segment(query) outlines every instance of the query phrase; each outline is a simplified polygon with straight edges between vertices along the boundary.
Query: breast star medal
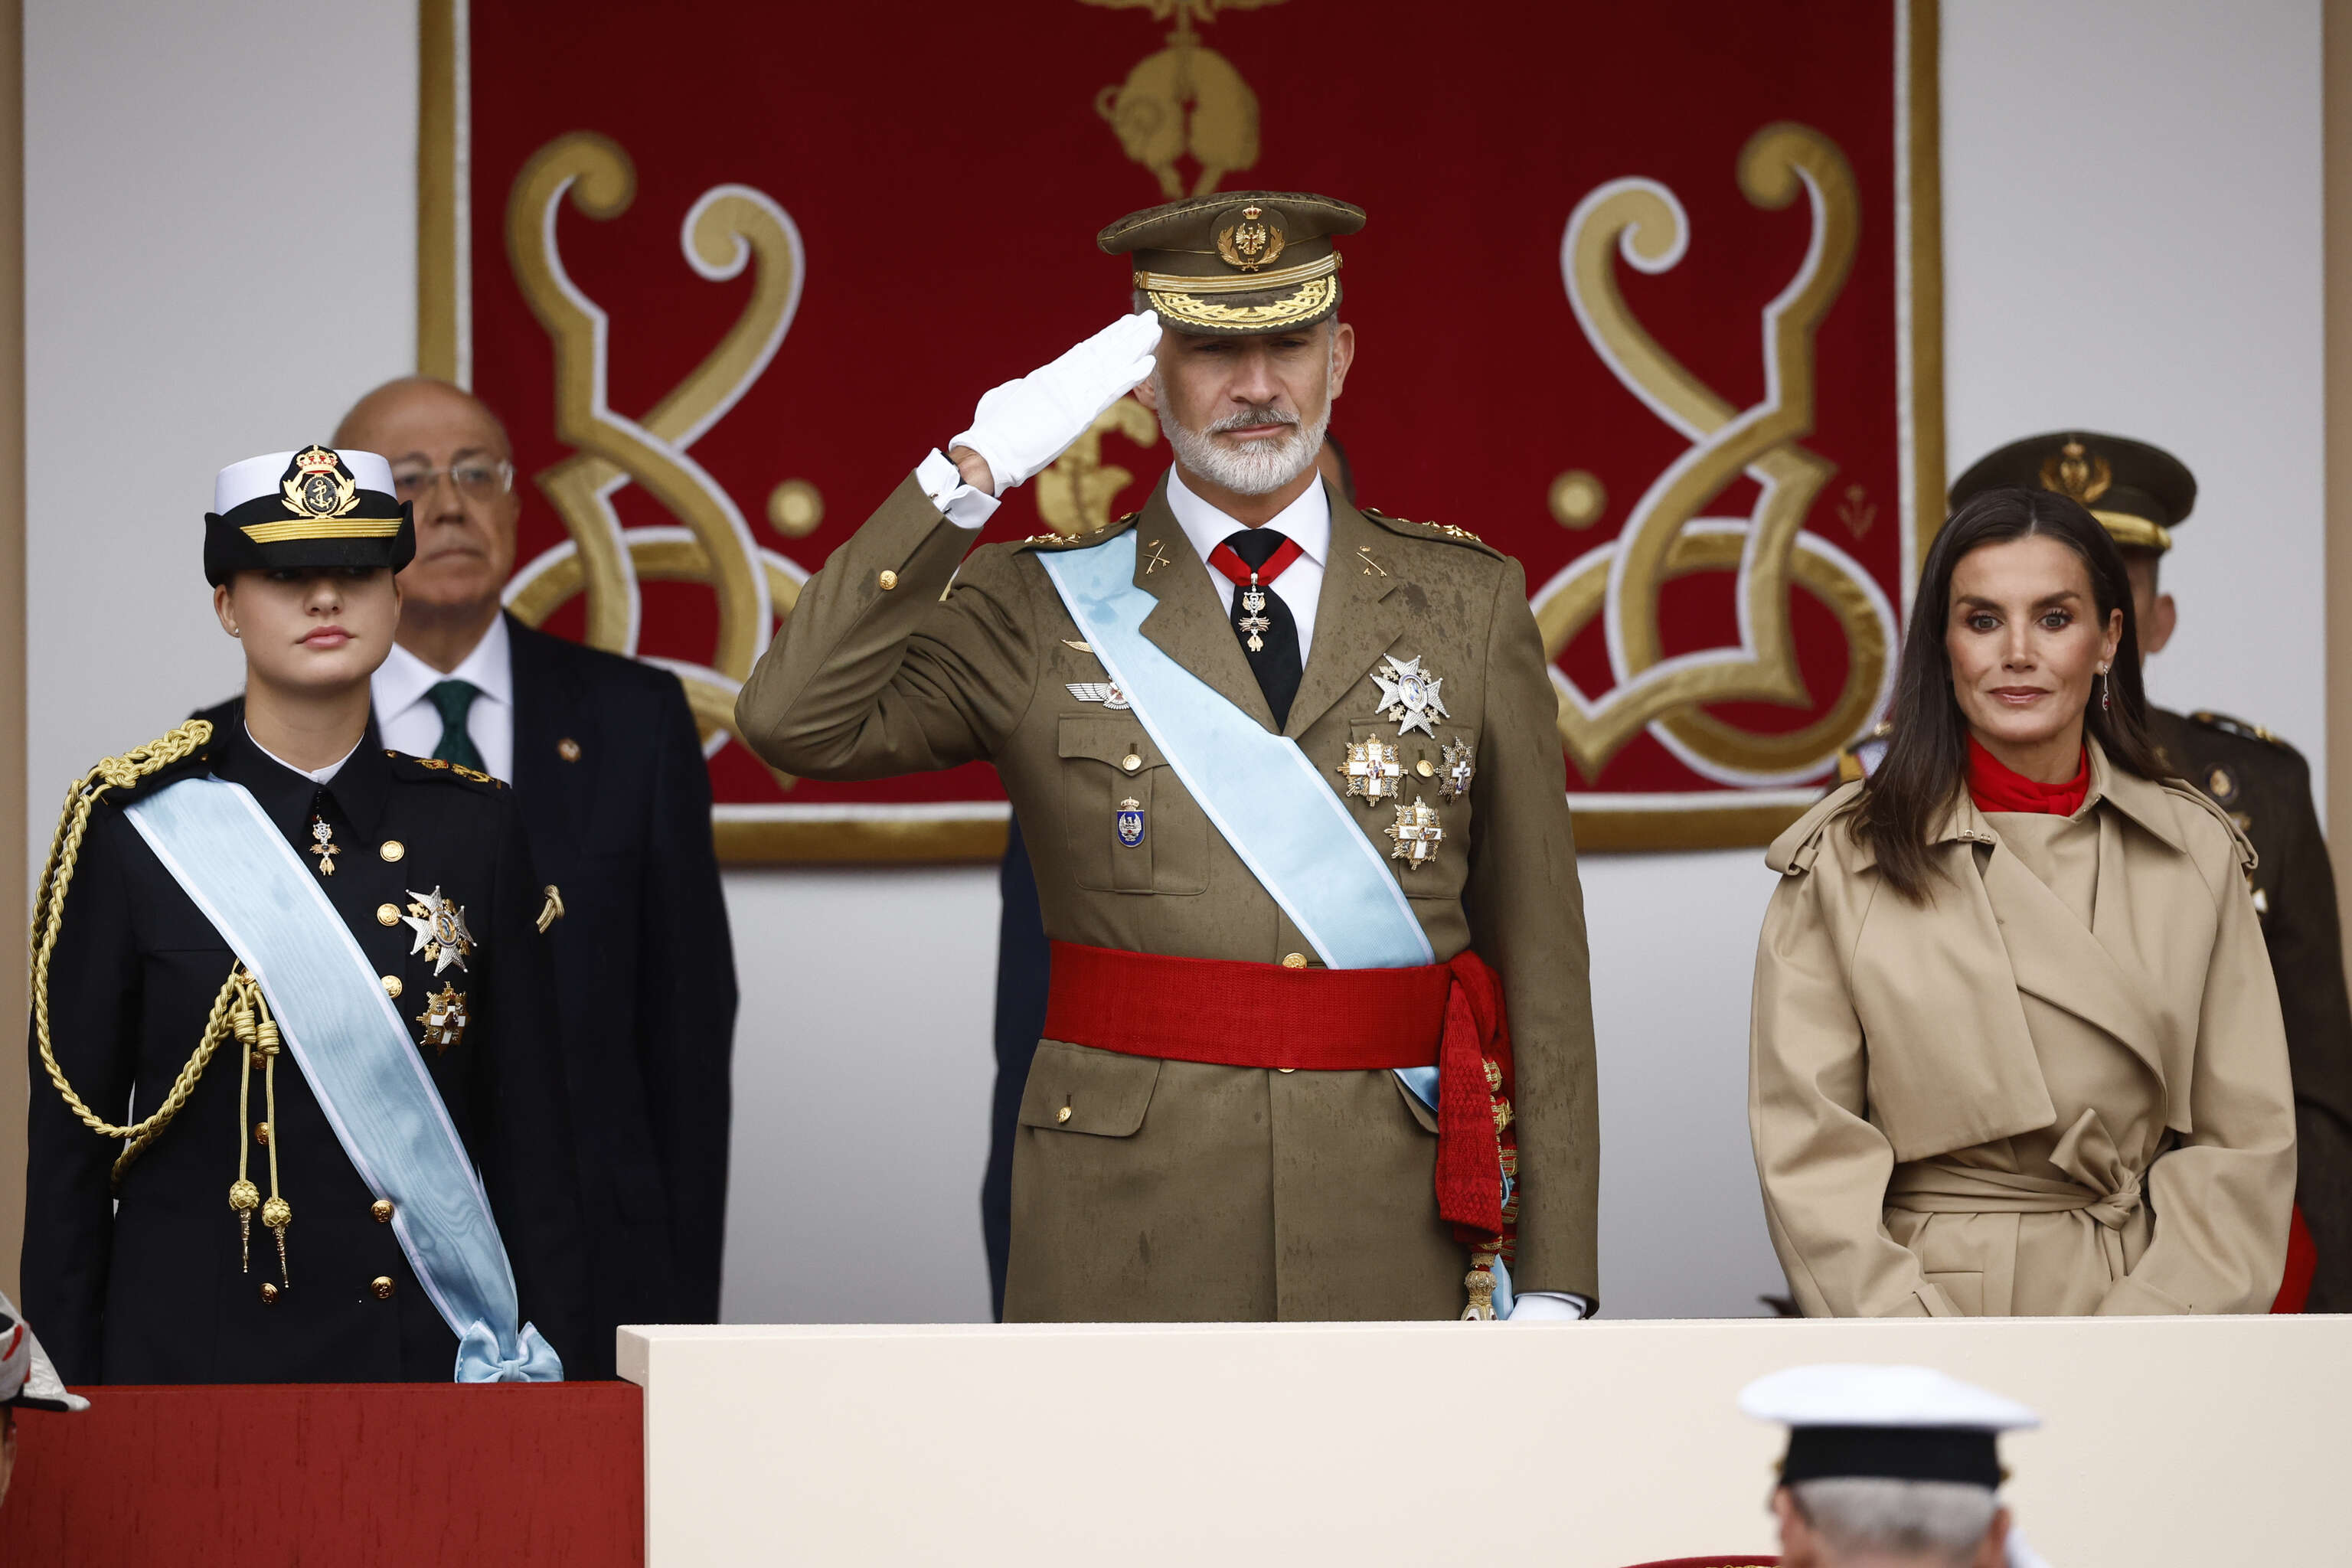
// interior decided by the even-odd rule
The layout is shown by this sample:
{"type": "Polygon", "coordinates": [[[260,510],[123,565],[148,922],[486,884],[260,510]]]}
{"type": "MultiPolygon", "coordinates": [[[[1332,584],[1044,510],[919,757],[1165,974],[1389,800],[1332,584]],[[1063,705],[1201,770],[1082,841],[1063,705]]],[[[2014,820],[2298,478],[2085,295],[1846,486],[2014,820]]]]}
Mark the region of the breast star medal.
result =
{"type": "Polygon", "coordinates": [[[1396,804],[1394,823],[1384,831],[1392,840],[1391,859],[1405,861],[1408,869],[1432,862],[1446,835],[1434,807],[1417,798],[1410,804],[1396,804]]]}
{"type": "Polygon", "coordinates": [[[1442,743],[1443,771],[1440,798],[1449,801],[1459,801],[1466,796],[1475,774],[1474,745],[1465,740],[1458,744],[1442,743]]]}
{"type": "Polygon", "coordinates": [[[1263,652],[1264,645],[1262,634],[1271,628],[1271,622],[1263,614],[1267,603],[1265,594],[1258,583],[1256,570],[1252,570],[1250,583],[1241,591],[1241,603],[1245,614],[1238,625],[1239,629],[1247,634],[1246,647],[1251,653],[1263,652]]]}
{"type": "Polygon", "coordinates": [[[1116,830],[1121,845],[1130,848],[1139,846],[1145,836],[1145,813],[1139,801],[1132,797],[1123,799],[1116,817],[1116,830]]]}
{"type": "Polygon", "coordinates": [[[1441,699],[1442,679],[1423,669],[1421,657],[1401,662],[1391,655],[1383,658],[1384,668],[1368,676],[1380,688],[1375,708],[1381,718],[1400,723],[1399,737],[1417,728],[1434,738],[1433,719],[1451,717],[1441,699]]]}
{"type": "Polygon", "coordinates": [[[1117,684],[1109,682],[1069,682],[1065,685],[1072,697],[1080,702],[1099,703],[1112,710],[1126,710],[1131,706],[1117,684]]]}
{"type": "Polygon", "coordinates": [[[334,858],[340,849],[333,842],[331,826],[320,816],[314,815],[311,828],[312,844],[308,851],[319,857],[318,871],[323,878],[335,874],[334,858]]]}
{"type": "Polygon", "coordinates": [[[403,920],[416,934],[411,955],[421,953],[435,965],[436,976],[453,964],[462,972],[467,969],[466,958],[478,944],[466,924],[463,907],[446,899],[437,885],[429,896],[409,889],[410,904],[403,920]]]}
{"type": "Polygon", "coordinates": [[[1378,736],[1348,744],[1344,761],[1334,769],[1345,778],[1347,795],[1373,802],[1395,797],[1403,771],[1395,742],[1378,736]]]}
{"type": "Polygon", "coordinates": [[[440,991],[427,995],[425,1011],[416,1016],[416,1022],[424,1028],[423,1044],[436,1047],[436,1054],[445,1054],[449,1047],[460,1044],[468,1021],[464,994],[455,991],[453,984],[445,983],[440,991]]]}

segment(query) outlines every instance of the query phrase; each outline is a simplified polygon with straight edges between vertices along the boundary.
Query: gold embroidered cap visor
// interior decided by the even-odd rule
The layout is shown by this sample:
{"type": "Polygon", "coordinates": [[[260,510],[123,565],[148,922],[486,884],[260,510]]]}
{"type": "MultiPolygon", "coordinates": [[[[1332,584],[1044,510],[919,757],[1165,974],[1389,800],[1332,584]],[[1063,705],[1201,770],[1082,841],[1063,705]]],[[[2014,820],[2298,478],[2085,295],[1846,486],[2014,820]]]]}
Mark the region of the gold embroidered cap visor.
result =
{"type": "Polygon", "coordinates": [[[238,572],[383,566],[397,573],[415,553],[412,507],[396,498],[388,462],[378,454],[311,446],[297,452],[275,453],[232,465],[216,475],[215,508],[205,518],[205,566],[207,582],[219,586],[238,572]]]}
{"type": "Polygon", "coordinates": [[[1129,214],[1100,231],[1097,243],[1105,253],[1129,258],[1132,286],[1171,331],[1206,335],[1246,335],[1296,330],[1319,322],[1336,312],[1341,295],[1335,236],[1357,232],[1366,221],[1363,209],[1333,198],[1303,193],[1242,192],[1195,197],[1129,214]]]}
{"type": "Polygon", "coordinates": [[[2172,548],[2172,531],[2189,517],[2198,489],[2192,473],[2177,457],[2151,444],[2094,432],[2066,431],[2043,434],[2010,443],[1979,458],[1952,486],[1948,499],[1954,510],[1983,490],[2006,485],[2046,489],[2069,496],[2088,509],[2120,548],[2163,553],[2172,548]]]}

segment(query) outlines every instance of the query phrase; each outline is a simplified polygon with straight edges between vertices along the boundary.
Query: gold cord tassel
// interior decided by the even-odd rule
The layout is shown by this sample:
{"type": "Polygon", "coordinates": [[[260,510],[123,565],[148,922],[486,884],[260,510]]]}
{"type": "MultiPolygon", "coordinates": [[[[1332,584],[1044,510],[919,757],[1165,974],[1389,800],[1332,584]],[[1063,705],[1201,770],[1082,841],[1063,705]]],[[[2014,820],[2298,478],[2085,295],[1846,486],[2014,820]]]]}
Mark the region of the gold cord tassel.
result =
{"type": "MultiPolygon", "coordinates": [[[[257,1033],[251,1005],[241,998],[231,1012],[232,1028],[241,1048],[242,1064],[239,1091],[238,1142],[239,1153],[237,1175],[229,1191],[228,1204],[239,1221],[242,1271],[250,1274],[250,1230],[254,1211],[260,1202],[258,1190],[247,1176],[250,1075],[257,1058],[257,1033]]],[[[231,985],[237,985],[244,977],[241,970],[232,975],[231,985]]]]}
{"type": "Polygon", "coordinates": [[[270,1133],[268,1144],[270,1179],[270,1197],[260,1206],[262,1224],[274,1233],[280,1264],[282,1288],[290,1289],[290,1276],[288,1271],[286,1230],[291,1220],[291,1206],[280,1195],[278,1160],[279,1139],[274,1093],[274,1065],[282,1049],[277,1025],[267,1016],[266,1004],[257,1030],[258,1050],[264,1063],[266,1106],[270,1133]]]}

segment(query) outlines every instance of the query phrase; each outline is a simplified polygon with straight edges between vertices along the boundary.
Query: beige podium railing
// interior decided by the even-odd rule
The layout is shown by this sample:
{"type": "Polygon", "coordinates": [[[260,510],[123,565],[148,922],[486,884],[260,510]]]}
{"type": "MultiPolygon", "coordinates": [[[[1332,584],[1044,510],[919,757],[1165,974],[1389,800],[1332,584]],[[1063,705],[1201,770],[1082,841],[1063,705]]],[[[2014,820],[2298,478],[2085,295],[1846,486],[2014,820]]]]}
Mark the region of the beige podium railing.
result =
{"type": "Polygon", "coordinates": [[[1736,1414],[1734,1395],[1749,1378],[1792,1364],[1842,1361],[1927,1363],[2028,1403],[2044,1415],[2044,1428],[2005,1440],[2012,1509],[2053,1568],[2352,1562],[2352,1317],[1859,1321],[1641,1321],[1526,1326],[1463,1324],[656,1328],[621,1331],[621,1371],[645,1387],[648,1568],[1101,1563],[1126,1568],[1480,1563],[1500,1568],[1605,1568],[1676,1556],[1773,1550],[1765,1505],[1781,1436],[1736,1414]]]}

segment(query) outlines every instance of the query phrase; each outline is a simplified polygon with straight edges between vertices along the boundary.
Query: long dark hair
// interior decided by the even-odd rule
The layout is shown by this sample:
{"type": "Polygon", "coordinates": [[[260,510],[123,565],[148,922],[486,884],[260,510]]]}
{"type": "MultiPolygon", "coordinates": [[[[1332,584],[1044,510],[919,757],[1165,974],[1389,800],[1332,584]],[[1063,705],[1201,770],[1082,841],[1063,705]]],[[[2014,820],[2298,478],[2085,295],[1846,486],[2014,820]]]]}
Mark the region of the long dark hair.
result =
{"type": "Polygon", "coordinates": [[[1967,778],[1969,726],[1955,697],[1947,644],[1952,578],[1958,562],[1980,546],[2042,535],[2060,541],[2084,561],[2103,631],[2112,611],[2122,611],[2122,635],[2105,679],[2112,706],[2090,702],[2084,721],[2112,763],[2151,780],[2167,773],[2146,736],[2146,706],[2129,579],[2121,554],[2101,524],[2080,503],[2053,491],[2005,486],[1971,498],[1947,522],[1929,549],[1904,642],[1895,693],[1888,749],[1864,788],[1855,826],[1889,884],[1913,903],[1924,900],[1932,863],[1927,837],[1967,778]]]}

